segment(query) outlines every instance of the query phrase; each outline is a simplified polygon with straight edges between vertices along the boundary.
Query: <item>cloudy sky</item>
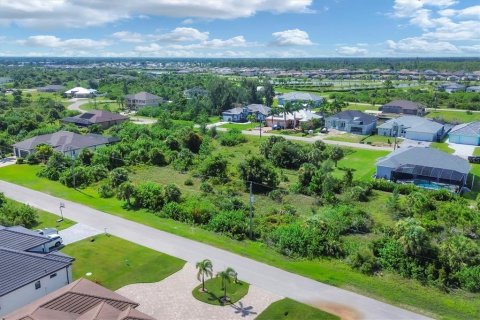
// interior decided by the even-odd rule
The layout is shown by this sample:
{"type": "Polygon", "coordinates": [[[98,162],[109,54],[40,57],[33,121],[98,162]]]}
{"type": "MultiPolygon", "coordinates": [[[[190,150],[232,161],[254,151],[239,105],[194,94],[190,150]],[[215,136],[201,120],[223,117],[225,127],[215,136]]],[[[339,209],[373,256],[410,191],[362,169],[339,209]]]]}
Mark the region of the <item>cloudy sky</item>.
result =
{"type": "Polygon", "coordinates": [[[0,0],[0,56],[45,56],[178,57],[297,57],[434,56],[480,56],[480,2],[476,0],[117,0],[0,0]]]}

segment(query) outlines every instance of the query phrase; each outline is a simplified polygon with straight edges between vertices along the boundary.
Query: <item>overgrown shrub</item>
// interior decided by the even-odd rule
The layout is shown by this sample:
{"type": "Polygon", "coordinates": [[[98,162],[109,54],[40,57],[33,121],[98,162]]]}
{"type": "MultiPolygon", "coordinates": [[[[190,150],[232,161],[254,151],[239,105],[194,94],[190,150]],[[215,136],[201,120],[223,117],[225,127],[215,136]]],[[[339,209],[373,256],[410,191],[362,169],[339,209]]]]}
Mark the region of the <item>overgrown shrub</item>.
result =
{"type": "Polygon", "coordinates": [[[247,141],[246,137],[242,134],[240,130],[236,129],[230,129],[230,130],[220,136],[219,141],[222,146],[235,146],[241,143],[243,143],[247,141]]]}
{"type": "Polygon", "coordinates": [[[98,188],[98,192],[101,198],[109,198],[113,197],[115,193],[113,188],[108,184],[103,184],[98,188]]]}
{"type": "Polygon", "coordinates": [[[248,231],[248,225],[247,220],[244,213],[240,211],[222,211],[213,217],[208,224],[208,229],[225,234],[237,240],[241,240],[247,237],[248,231]]]}

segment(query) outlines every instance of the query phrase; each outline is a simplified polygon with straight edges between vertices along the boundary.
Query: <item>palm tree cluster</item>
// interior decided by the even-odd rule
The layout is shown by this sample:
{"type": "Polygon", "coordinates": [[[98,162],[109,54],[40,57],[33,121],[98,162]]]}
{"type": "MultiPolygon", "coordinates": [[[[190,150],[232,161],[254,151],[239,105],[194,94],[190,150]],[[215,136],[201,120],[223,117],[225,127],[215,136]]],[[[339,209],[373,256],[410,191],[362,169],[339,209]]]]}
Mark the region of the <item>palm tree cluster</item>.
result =
{"type": "MultiPolygon", "coordinates": [[[[222,282],[222,286],[223,294],[222,301],[225,302],[228,300],[227,293],[227,284],[231,283],[232,279],[236,284],[238,281],[238,274],[233,268],[229,267],[224,270],[217,273],[216,277],[220,278],[222,282]]],[[[205,276],[212,278],[213,274],[213,266],[212,262],[208,259],[204,259],[203,261],[197,262],[196,267],[198,271],[197,274],[197,279],[202,282],[202,291],[206,293],[205,286],[205,276]]]]}

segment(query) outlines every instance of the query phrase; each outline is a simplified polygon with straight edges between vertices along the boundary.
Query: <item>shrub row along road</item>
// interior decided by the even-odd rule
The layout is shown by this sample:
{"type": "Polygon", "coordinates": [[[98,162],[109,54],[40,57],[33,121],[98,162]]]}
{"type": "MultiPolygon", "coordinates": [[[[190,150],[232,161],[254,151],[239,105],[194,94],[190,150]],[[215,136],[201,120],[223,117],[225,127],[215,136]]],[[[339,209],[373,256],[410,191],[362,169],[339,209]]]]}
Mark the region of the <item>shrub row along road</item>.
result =
{"type": "MultiPolygon", "coordinates": [[[[195,263],[206,258],[211,259],[216,270],[221,270],[229,266],[233,267],[239,274],[241,279],[278,295],[288,297],[304,303],[319,307],[341,316],[345,319],[428,319],[425,317],[370,298],[312,280],[208,245],[181,237],[99,211],[77,203],[68,201],[0,180],[0,189],[6,196],[15,200],[58,215],[60,202],[65,203],[64,216],[69,219],[102,230],[106,228],[107,232],[130,241],[182,259],[191,263],[195,263]]],[[[121,250],[121,248],[112,248],[112,250],[121,250]]]]}

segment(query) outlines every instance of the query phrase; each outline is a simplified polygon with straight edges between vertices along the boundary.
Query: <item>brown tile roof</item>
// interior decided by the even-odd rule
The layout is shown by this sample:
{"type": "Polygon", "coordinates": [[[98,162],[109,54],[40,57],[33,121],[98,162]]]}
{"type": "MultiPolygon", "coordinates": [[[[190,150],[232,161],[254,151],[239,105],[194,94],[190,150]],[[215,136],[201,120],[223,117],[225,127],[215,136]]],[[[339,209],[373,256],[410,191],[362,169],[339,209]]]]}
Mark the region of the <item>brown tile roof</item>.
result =
{"type": "Polygon", "coordinates": [[[88,280],[84,279],[80,279],[48,295],[37,300],[6,316],[4,320],[112,320],[153,320],[153,318],[135,309],[139,304],[88,280]]]}

